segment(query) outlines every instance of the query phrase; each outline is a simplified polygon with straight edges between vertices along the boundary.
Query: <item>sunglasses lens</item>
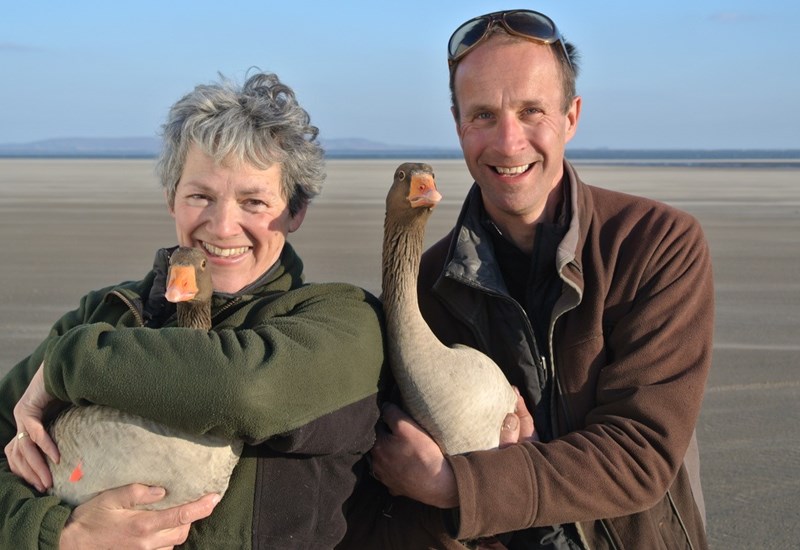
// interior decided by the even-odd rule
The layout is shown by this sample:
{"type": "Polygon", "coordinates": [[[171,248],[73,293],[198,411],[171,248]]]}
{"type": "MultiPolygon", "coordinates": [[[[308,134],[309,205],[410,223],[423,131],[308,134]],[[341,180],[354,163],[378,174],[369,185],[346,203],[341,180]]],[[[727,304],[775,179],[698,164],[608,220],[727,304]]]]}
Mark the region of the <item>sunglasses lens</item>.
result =
{"type": "Polygon", "coordinates": [[[490,18],[483,16],[469,21],[457,29],[452,36],[448,45],[448,52],[451,59],[455,59],[464,51],[469,48],[481,39],[487,28],[490,18]]]}
{"type": "Polygon", "coordinates": [[[517,11],[505,14],[505,23],[514,31],[523,35],[540,40],[544,42],[551,43],[557,39],[557,32],[553,23],[548,19],[538,13],[517,11]]]}
{"type": "MultiPolygon", "coordinates": [[[[544,15],[530,10],[513,10],[504,12],[496,12],[475,18],[466,22],[453,33],[448,44],[448,51],[449,61],[451,66],[472,47],[483,39],[489,27],[494,24],[502,24],[509,33],[514,34],[547,44],[552,44],[559,40],[564,48],[564,44],[554,22],[544,15]]],[[[564,53],[570,61],[565,48],[564,53]]]]}

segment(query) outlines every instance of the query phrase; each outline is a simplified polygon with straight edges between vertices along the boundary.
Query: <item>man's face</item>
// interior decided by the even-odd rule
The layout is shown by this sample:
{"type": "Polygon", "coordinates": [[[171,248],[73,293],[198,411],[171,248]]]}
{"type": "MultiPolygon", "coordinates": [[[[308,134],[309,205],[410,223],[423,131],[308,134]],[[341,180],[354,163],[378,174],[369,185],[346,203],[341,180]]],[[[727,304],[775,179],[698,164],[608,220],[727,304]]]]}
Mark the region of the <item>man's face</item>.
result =
{"type": "Polygon", "coordinates": [[[460,115],[456,122],[460,142],[469,171],[480,187],[488,215],[503,229],[519,223],[530,224],[539,221],[545,211],[548,196],[558,185],[562,176],[565,145],[574,136],[580,109],[580,98],[573,100],[568,111],[564,114],[561,78],[558,62],[550,47],[528,41],[510,41],[502,37],[495,37],[478,46],[456,66],[455,87],[460,115]]]}

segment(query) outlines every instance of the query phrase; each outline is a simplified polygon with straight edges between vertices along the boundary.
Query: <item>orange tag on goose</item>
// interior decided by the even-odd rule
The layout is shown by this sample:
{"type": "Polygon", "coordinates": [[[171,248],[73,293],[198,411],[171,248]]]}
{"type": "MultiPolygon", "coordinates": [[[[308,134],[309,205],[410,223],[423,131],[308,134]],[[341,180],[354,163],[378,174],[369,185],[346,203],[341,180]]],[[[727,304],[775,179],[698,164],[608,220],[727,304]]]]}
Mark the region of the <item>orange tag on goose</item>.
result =
{"type": "Polygon", "coordinates": [[[80,480],[83,476],[82,461],[80,461],[70,475],[69,480],[72,484],[80,480]]]}

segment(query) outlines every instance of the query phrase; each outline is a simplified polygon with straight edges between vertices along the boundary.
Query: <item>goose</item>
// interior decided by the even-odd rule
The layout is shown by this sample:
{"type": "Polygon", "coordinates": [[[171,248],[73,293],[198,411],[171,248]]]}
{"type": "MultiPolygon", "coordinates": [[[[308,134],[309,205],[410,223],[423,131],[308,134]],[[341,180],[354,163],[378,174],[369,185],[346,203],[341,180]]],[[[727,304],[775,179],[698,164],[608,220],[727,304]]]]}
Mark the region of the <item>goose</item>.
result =
{"type": "MultiPolygon", "coordinates": [[[[152,510],[159,510],[195,500],[208,493],[225,494],[233,467],[237,464],[243,444],[208,435],[190,435],[145,418],[100,405],[67,408],[49,425],[48,430],[59,449],[61,457],[58,464],[48,460],[53,480],[49,493],[74,506],[81,504],[105,490],[132,483],[142,483],[166,488],[166,497],[159,502],[141,507],[152,510]]],[[[178,326],[208,331],[211,326],[211,298],[213,290],[204,252],[194,248],[178,247],[170,257],[166,298],[177,303],[178,326]]]]}
{"type": "Polygon", "coordinates": [[[457,344],[448,348],[435,336],[420,313],[417,298],[417,281],[423,244],[425,225],[441,196],[436,187],[433,169],[425,163],[404,163],[397,168],[391,188],[387,194],[382,259],[382,297],[386,318],[390,368],[399,388],[405,409],[433,438],[445,454],[452,455],[497,447],[504,417],[515,410],[517,396],[499,367],[488,357],[476,349],[457,344]]]}

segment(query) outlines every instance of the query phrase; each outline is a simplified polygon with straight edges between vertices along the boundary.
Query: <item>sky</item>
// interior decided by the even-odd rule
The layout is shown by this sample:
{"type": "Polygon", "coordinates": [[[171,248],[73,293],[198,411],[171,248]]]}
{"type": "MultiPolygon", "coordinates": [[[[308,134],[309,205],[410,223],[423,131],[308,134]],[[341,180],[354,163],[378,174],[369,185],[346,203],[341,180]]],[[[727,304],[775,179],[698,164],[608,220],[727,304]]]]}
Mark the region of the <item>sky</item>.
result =
{"type": "Polygon", "coordinates": [[[324,139],[361,138],[394,145],[458,147],[447,88],[446,42],[455,28],[469,18],[500,9],[529,8],[548,14],[581,52],[582,66],[577,88],[584,104],[578,130],[570,148],[706,149],[800,149],[800,69],[800,2],[789,0],[677,0],[666,2],[573,0],[529,2],[406,0],[377,2],[365,0],[302,1],[194,0],[80,1],[0,0],[0,143],[24,143],[51,138],[82,137],[86,138],[157,136],[170,105],[195,86],[217,80],[219,73],[241,83],[251,67],[278,74],[295,92],[324,139]]]}

